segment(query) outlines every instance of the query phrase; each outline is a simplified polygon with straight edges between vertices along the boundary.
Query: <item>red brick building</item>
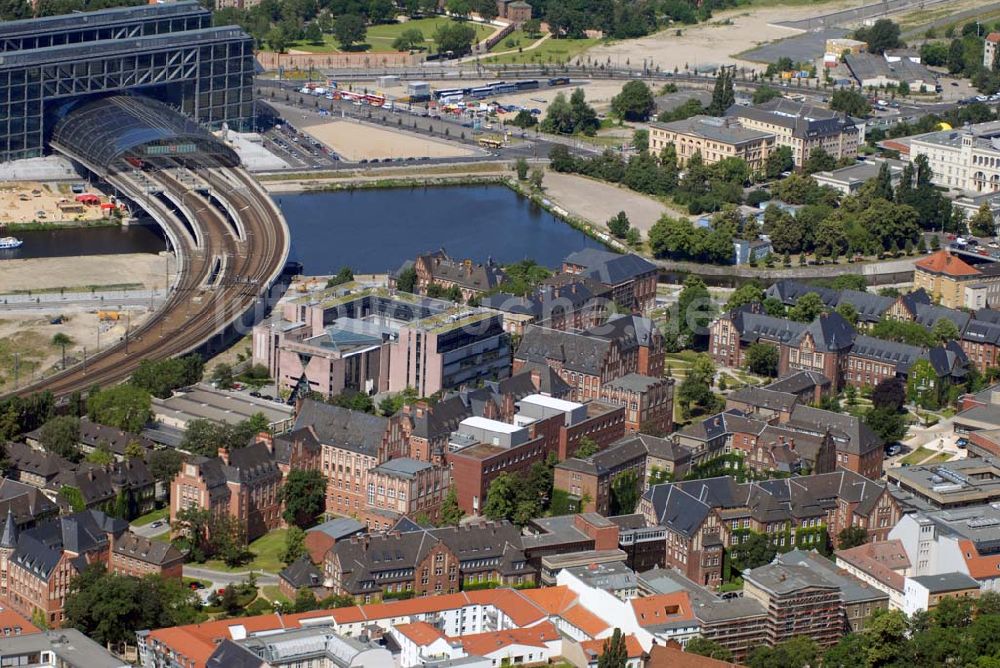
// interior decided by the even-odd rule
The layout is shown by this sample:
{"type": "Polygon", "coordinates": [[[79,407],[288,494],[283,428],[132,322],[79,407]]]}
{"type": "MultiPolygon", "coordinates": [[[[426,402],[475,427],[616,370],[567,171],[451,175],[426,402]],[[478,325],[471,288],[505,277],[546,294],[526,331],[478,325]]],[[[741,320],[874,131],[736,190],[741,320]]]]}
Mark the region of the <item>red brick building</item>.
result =
{"type": "Polygon", "coordinates": [[[621,509],[612,509],[611,486],[617,477],[628,472],[634,473],[640,488],[644,487],[647,457],[647,448],[641,439],[628,437],[597,453],[585,458],[571,457],[557,464],[553,470],[553,487],[567,492],[577,512],[594,512],[606,516],[632,512],[635,508],[621,509]]]}
{"type": "Polygon", "coordinates": [[[583,275],[598,281],[611,290],[611,298],[617,305],[635,312],[643,312],[651,308],[655,302],[658,269],[656,265],[635,254],[621,254],[589,248],[570,254],[564,261],[561,269],[565,272],[583,275]]]}
{"type": "Polygon", "coordinates": [[[128,530],[128,523],[95,510],[87,510],[47,521],[32,529],[18,533],[11,514],[9,514],[0,541],[0,597],[15,611],[28,618],[42,618],[49,627],[59,627],[64,619],[63,609],[71,581],[90,564],[101,563],[111,572],[139,577],[149,574],[180,578],[183,555],[169,543],[157,542],[131,534],[128,530]]]}

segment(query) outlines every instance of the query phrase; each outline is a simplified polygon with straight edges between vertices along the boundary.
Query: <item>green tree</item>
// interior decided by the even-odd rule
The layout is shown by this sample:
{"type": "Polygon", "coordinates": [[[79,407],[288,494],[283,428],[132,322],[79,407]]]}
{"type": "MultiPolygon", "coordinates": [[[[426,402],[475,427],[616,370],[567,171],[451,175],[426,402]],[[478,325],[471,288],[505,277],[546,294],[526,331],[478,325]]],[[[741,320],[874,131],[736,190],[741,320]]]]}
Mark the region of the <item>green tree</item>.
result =
{"type": "Polygon", "coordinates": [[[779,146],[776,150],[772,151],[767,157],[765,163],[765,176],[769,179],[775,179],[785,172],[790,171],[794,168],[794,158],[790,147],[786,146],[779,146]]]}
{"type": "Polygon", "coordinates": [[[324,42],[322,30],[317,22],[311,22],[306,25],[303,35],[304,39],[311,44],[316,45],[320,45],[324,42]]]}
{"type": "Polygon", "coordinates": [[[861,92],[851,89],[838,89],[832,94],[829,104],[831,110],[842,112],[851,116],[862,117],[866,116],[870,111],[870,106],[866,98],[861,92]]]}
{"type": "Polygon", "coordinates": [[[350,51],[355,44],[363,43],[366,37],[367,29],[364,19],[358,15],[350,14],[345,14],[337,18],[334,24],[332,33],[341,48],[346,51],[350,51]]]}
{"type": "Polygon", "coordinates": [[[926,359],[918,359],[911,367],[908,376],[906,390],[907,398],[919,406],[926,409],[935,409],[939,407],[941,394],[940,380],[932,364],[926,359]]]}
{"type": "Polygon", "coordinates": [[[779,354],[778,350],[775,346],[757,342],[750,345],[745,352],[745,358],[748,370],[752,373],[773,378],[778,376],[779,354]]]}
{"type": "Polygon", "coordinates": [[[770,86],[764,85],[754,90],[752,97],[752,101],[754,105],[761,105],[773,99],[782,97],[781,91],[770,86]]]}
{"type": "Polygon", "coordinates": [[[327,280],[326,286],[327,288],[332,287],[350,282],[354,280],[354,274],[352,268],[344,266],[346,267],[341,268],[338,273],[327,280]]]}
{"type": "Polygon", "coordinates": [[[423,46],[425,39],[421,30],[416,28],[410,28],[401,32],[399,36],[392,43],[393,48],[400,51],[406,51],[415,50],[423,46]]]}
{"type": "Polygon", "coordinates": [[[146,452],[142,445],[135,441],[131,441],[126,444],[124,451],[124,457],[126,460],[139,459],[144,459],[146,455],[146,452]]]}
{"type": "Polygon", "coordinates": [[[583,88],[576,88],[570,96],[569,104],[573,126],[573,132],[589,136],[593,136],[600,126],[600,122],[594,109],[585,100],[585,94],[583,88]]]}
{"type": "Polygon", "coordinates": [[[585,459],[597,453],[600,449],[598,443],[588,436],[584,436],[580,438],[578,447],[577,447],[572,456],[580,459],[585,459]]]}
{"type": "Polygon", "coordinates": [[[848,302],[844,302],[839,304],[834,310],[853,326],[857,324],[858,318],[858,313],[854,305],[848,302]]]}
{"type": "Polygon", "coordinates": [[[752,668],[805,668],[816,665],[819,657],[819,647],[811,637],[799,635],[780,643],[772,648],[765,646],[759,646],[752,650],[747,659],[747,667],[752,668]]]}
{"type": "Polygon", "coordinates": [[[598,658],[597,668],[625,668],[628,660],[628,655],[625,638],[620,628],[616,627],[611,637],[605,640],[601,654],[598,658]]]}
{"type": "Polygon", "coordinates": [[[73,344],[73,339],[63,332],[59,332],[54,334],[51,341],[53,345],[59,347],[61,351],[62,360],[61,367],[65,369],[66,367],[66,347],[73,344]]]}
{"type": "Polygon", "coordinates": [[[200,381],[204,373],[204,362],[199,355],[193,354],[178,358],[168,358],[160,360],[143,360],[130,379],[130,384],[141,388],[153,396],[160,398],[169,398],[175,389],[191,385],[200,381]]]}
{"type": "Polygon", "coordinates": [[[611,483],[610,510],[612,516],[630,514],[634,512],[641,495],[640,482],[635,471],[631,470],[617,474],[611,483]]]}
{"type": "Polygon", "coordinates": [[[835,158],[821,147],[816,147],[810,154],[803,167],[806,173],[811,174],[822,171],[827,171],[835,169],[837,165],[835,158]]]}
{"type": "Polygon", "coordinates": [[[531,128],[537,125],[538,121],[534,114],[526,109],[520,109],[510,124],[523,129],[531,128]]]}
{"type": "MultiPolygon", "coordinates": [[[[676,321],[676,330],[679,338],[683,341],[690,341],[696,336],[707,335],[707,327],[716,314],[709,292],[702,279],[692,274],[685,279],[684,285],[678,298],[676,316],[671,316],[671,325],[676,321]]],[[[651,245],[653,236],[651,230],[650,237],[651,245]]]]}
{"type": "Polygon", "coordinates": [[[281,559],[286,565],[290,565],[306,553],[305,542],[305,532],[298,526],[293,525],[288,528],[285,537],[285,545],[281,555],[281,559]]]}
{"type": "Polygon", "coordinates": [[[85,457],[87,462],[101,466],[111,465],[115,460],[114,456],[111,452],[107,443],[101,442],[85,457]]]}
{"type": "Polygon", "coordinates": [[[523,157],[519,157],[515,162],[515,170],[517,174],[518,180],[522,181],[526,180],[528,175],[529,167],[527,160],[523,157]]]}
{"type": "Polygon", "coordinates": [[[79,449],[80,435],[80,423],[78,418],[71,416],[57,416],[47,421],[41,428],[38,440],[44,449],[72,461],[79,461],[81,454],[79,449]]]}
{"type": "Polygon", "coordinates": [[[864,527],[856,526],[849,526],[841,530],[837,536],[837,548],[842,550],[859,546],[868,542],[868,532],[864,527]]]}
{"type": "MultiPolygon", "coordinates": [[[[547,108],[546,115],[541,124],[542,131],[555,134],[572,134],[575,129],[572,109],[564,93],[558,92],[547,108]]],[[[552,153],[556,152],[561,147],[557,146],[550,150],[550,159],[553,163],[553,169],[560,171],[556,165],[558,158],[553,159],[552,153]]]]}
{"type": "Polygon", "coordinates": [[[645,82],[633,79],[626,83],[619,94],[612,98],[611,105],[612,112],[620,118],[630,121],[646,121],[654,111],[655,107],[653,92],[645,82]]]}
{"type": "Polygon", "coordinates": [[[465,514],[458,503],[456,486],[452,485],[449,490],[444,499],[441,508],[439,526],[457,526],[465,514]]]}
{"type": "Polygon", "coordinates": [[[875,386],[872,392],[871,399],[872,403],[875,408],[896,412],[900,411],[906,400],[906,388],[901,378],[892,377],[884,379],[875,386]]]}
{"type": "Polygon", "coordinates": [[[155,480],[166,483],[170,481],[180,470],[182,459],[182,455],[176,450],[171,448],[167,448],[162,450],[155,450],[149,454],[149,466],[150,472],[155,480]]]}
{"type": "Polygon", "coordinates": [[[770,563],[777,554],[777,550],[767,535],[753,532],[746,536],[746,540],[739,544],[738,549],[734,544],[733,551],[733,561],[742,570],[756,568],[770,563]]]}
{"type": "Polygon", "coordinates": [[[543,185],[544,173],[543,169],[539,167],[536,167],[531,170],[529,177],[529,181],[534,189],[537,191],[541,191],[543,185]]]}
{"type": "Polygon", "coordinates": [[[717,75],[711,101],[709,105],[706,109],[707,114],[713,116],[722,116],[735,102],[735,97],[733,85],[732,72],[731,68],[722,67],[717,75]]]}
{"type": "Polygon", "coordinates": [[[472,26],[462,22],[450,22],[439,25],[435,32],[434,41],[438,53],[449,53],[453,56],[461,56],[470,52],[476,36],[476,31],[472,26]]]}
{"type": "Polygon", "coordinates": [[[764,292],[760,284],[750,281],[742,285],[733,292],[726,304],[726,309],[729,310],[745,305],[757,303],[762,303],[764,299],[764,292]]]}
{"type": "Polygon", "coordinates": [[[522,23],[521,28],[529,37],[537,38],[537,37],[541,36],[541,22],[537,19],[533,18],[527,20],[522,23]]]}
{"type": "Polygon", "coordinates": [[[320,470],[291,469],[281,489],[281,499],[284,505],[283,517],[288,524],[293,524],[301,528],[307,528],[313,525],[320,514],[323,510],[326,486],[326,480],[320,470]]]}
{"type": "Polygon", "coordinates": [[[903,415],[897,412],[882,408],[873,408],[866,412],[864,419],[867,424],[884,443],[892,443],[900,440],[906,435],[906,423],[903,415]]]}
{"type": "Polygon", "coordinates": [[[214,368],[212,374],[212,382],[221,389],[227,390],[232,388],[234,384],[234,379],[232,367],[226,363],[219,363],[214,368]]]}
{"type": "Polygon", "coordinates": [[[646,129],[636,129],[633,134],[631,144],[634,149],[639,152],[649,151],[649,131],[646,129]]]}
{"type": "Polygon", "coordinates": [[[957,340],[960,335],[959,329],[955,322],[948,318],[943,317],[936,320],[931,329],[933,336],[941,342],[944,343],[950,340],[957,340]]]}
{"type": "Polygon", "coordinates": [[[630,222],[625,212],[621,211],[608,221],[607,225],[612,234],[618,238],[625,238],[627,235],[630,228],[630,222]]]}
{"type": "Polygon", "coordinates": [[[415,269],[411,266],[401,271],[399,275],[396,278],[396,286],[399,291],[409,293],[413,293],[416,287],[417,277],[415,269]]]}
{"type": "Polygon", "coordinates": [[[134,433],[139,433],[152,418],[151,401],[150,394],[142,388],[127,384],[99,390],[90,395],[87,402],[88,415],[92,421],[134,433]]]}
{"type": "Polygon", "coordinates": [[[870,53],[883,54],[886,50],[899,48],[904,45],[900,38],[900,26],[890,19],[879,19],[874,24],[857,29],[854,35],[856,39],[867,42],[870,53]]]}
{"type": "Polygon", "coordinates": [[[798,322],[810,323],[814,321],[819,315],[825,311],[825,306],[819,294],[813,292],[809,292],[802,296],[794,306],[789,309],[788,314],[789,318],[798,322]]]}
{"type": "Polygon", "coordinates": [[[707,657],[721,661],[728,662],[733,662],[733,656],[732,652],[716,641],[699,636],[690,639],[685,646],[684,651],[689,653],[707,657]]]}
{"type": "Polygon", "coordinates": [[[973,216],[969,220],[968,225],[971,233],[976,236],[985,237],[993,237],[996,233],[996,225],[992,211],[990,209],[989,204],[984,202],[973,216]]]}

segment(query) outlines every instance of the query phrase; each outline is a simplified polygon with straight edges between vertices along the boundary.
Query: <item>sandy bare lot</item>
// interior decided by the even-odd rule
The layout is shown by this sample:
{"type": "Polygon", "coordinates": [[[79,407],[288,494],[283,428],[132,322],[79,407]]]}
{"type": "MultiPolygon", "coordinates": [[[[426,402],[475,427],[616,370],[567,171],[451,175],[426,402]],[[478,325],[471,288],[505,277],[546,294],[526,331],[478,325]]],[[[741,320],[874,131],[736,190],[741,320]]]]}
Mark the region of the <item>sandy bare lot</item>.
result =
{"type": "Polygon", "coordinates": [[[424,157],[435,158],[468,156],[477,154],[476,149],[445,140],[438,140],[409,133],[376,127],[348,120],[328,120],[320,118],[297,121],[297,126],[334,150],[347,159],[352,161],[391,158],[415,158],[424,157]]]}
{"type": "MultiPolygon", "coordinates": [[[[501,96],[496,99],[503,104],[516,104],[524,107],[541,109],[543,118],[548,106],[558,93],[562,93],[568,98],[576,87],[549,88],[530,91],[518,94],[501,96]]],[[[579,87],[583,89],[587,101],[600,113],[606,113],[610,108],[611,99],[620,92],[624,82],[617,81],[592,80],[582,83],[579,87]]],[[[508,115],[513,118],[513,114],[508,115]]]]}
{"type": "Polygon", "coordinates": [[[664,70],[692,68],[733,63],[752,69],[760,68],[761,64],[737,59],[733,56],[763,43],[802,33],[797,30],[771,25],[776,22],[801,19],[819,15],[857,5],[857,3],[832,2],[818,5],[753,9],[739,8],[717,14],[709,23],[681,28],[682,34],[679,38],[673,28],[645,38],[624,41],[608,45],[599,45],[587,51],[581,58],[585,61],[589,57],[592,62],[606,62],[609,57],[612,64],[625,67],[627,62],[634,67],[640,66],[645,58],[664,70]],[[732,23],[723,26],[727,20],[732,23]]]}
{"type": "MultiPolygon", "coordinates": [[[[89,357],[96,352],[99,335],[101,349],[117,341],[124,335],[125,325],[124,317],[117,323],[100,323],[96,312],[88,312],[81,310],[65,309],[60,312],[64,318],[62,324],[54,325],[50,323],[51,315],[28,311],[0,313],[0,391],[14,389],[15,358],[20,380],[19,388],[44,374],[49,375],[61,361],[61,348],[52,344],[52,337],[57,333],[67,334],[73,342],[66,349],[68,363],[82,359],[84,347],[89,357]]],[[[135,328],[147,317],[147,313],[131,312],[131,327],[135,328]]]]}
{"type": "MultiPolygon", "coordinates": [[[[162,289],[164,284],[167,261],[163,255],[144,253],[131,254],[6,260],[0,261],[0,294],[26,290],[48,290],[62,288],[70,289],[98,285],[140,284],[146,288],[162,289]]],[[[177,265],[171,253],[169,260],[169,268],[172,276],[177,265]]]]}
{"type": "MultiPolygon", "coordinates": [[[[95,221],[103,218],[104,214],[99,206],[85,206],[76,204],[68,183],[8,182],[0,185],[0,223],[52,222],[95,221]],[[59,203],[73,210],[60,210],[59,203]]],[[[103,203],[108,201],[99,191],[91,190],[92,194],[99,194],[103,203]]]]}
{"type": "Polygon", "coordinates": [[[644,239],[648,235],[649,228],[665,213],[675,217],[679,215],[655,199],[621,187],[600,182],[584,177],[547,171],[544,178],[544,186],[546,195],[572,214],[603,226],[612,217],[624,209],[632,226],[641,230],[644,239]]]}

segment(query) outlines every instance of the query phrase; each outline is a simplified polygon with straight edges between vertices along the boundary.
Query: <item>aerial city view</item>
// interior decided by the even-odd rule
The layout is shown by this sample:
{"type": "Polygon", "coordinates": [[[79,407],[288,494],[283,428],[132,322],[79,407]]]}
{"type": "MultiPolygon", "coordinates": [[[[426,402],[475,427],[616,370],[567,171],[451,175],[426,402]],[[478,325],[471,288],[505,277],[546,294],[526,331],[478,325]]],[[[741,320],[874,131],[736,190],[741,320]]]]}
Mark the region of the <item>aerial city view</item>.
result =
{"type": "Polygon", "coordinates": [[[0,666],[63,668],[502,668],[1000,668],[1000,0],[7,0],[0,3],[0,666]]]}

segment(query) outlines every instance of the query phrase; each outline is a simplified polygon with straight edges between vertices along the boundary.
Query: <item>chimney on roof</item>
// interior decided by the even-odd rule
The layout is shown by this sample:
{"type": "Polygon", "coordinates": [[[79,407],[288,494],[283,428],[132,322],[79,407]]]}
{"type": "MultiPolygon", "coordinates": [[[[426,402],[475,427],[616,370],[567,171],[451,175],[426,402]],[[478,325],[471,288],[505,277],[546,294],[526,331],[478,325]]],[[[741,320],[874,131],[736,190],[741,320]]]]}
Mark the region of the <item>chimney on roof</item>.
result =
{"type": "Polygon", "coordinates": [[[532,368],[529,373],[532,385],[536,391],[540,389],[541,381],[541,375],[540,371],[536,368],[532,368]]]}
{"type": "Polygon", "coordinates": [[[790,438],[792,439],[789,439],[789,446],[791,450],[794,450],[795,448],[795,442],[794,438],[790,438]]]}
{"type": "Polygon", "coordinates": [[[217,451],[217,456],[225,465],[229,466],[229,453],[228,449],[224,446],[220,446],[217,451]]]}
{"type": "Polygon", "coordinates": [[[273,454],[274,450],[273,436],[270,432],[264,431],[260,431],[256,436],[256,441],[264,443],[267,448],[269,452],[273,454]]]}

